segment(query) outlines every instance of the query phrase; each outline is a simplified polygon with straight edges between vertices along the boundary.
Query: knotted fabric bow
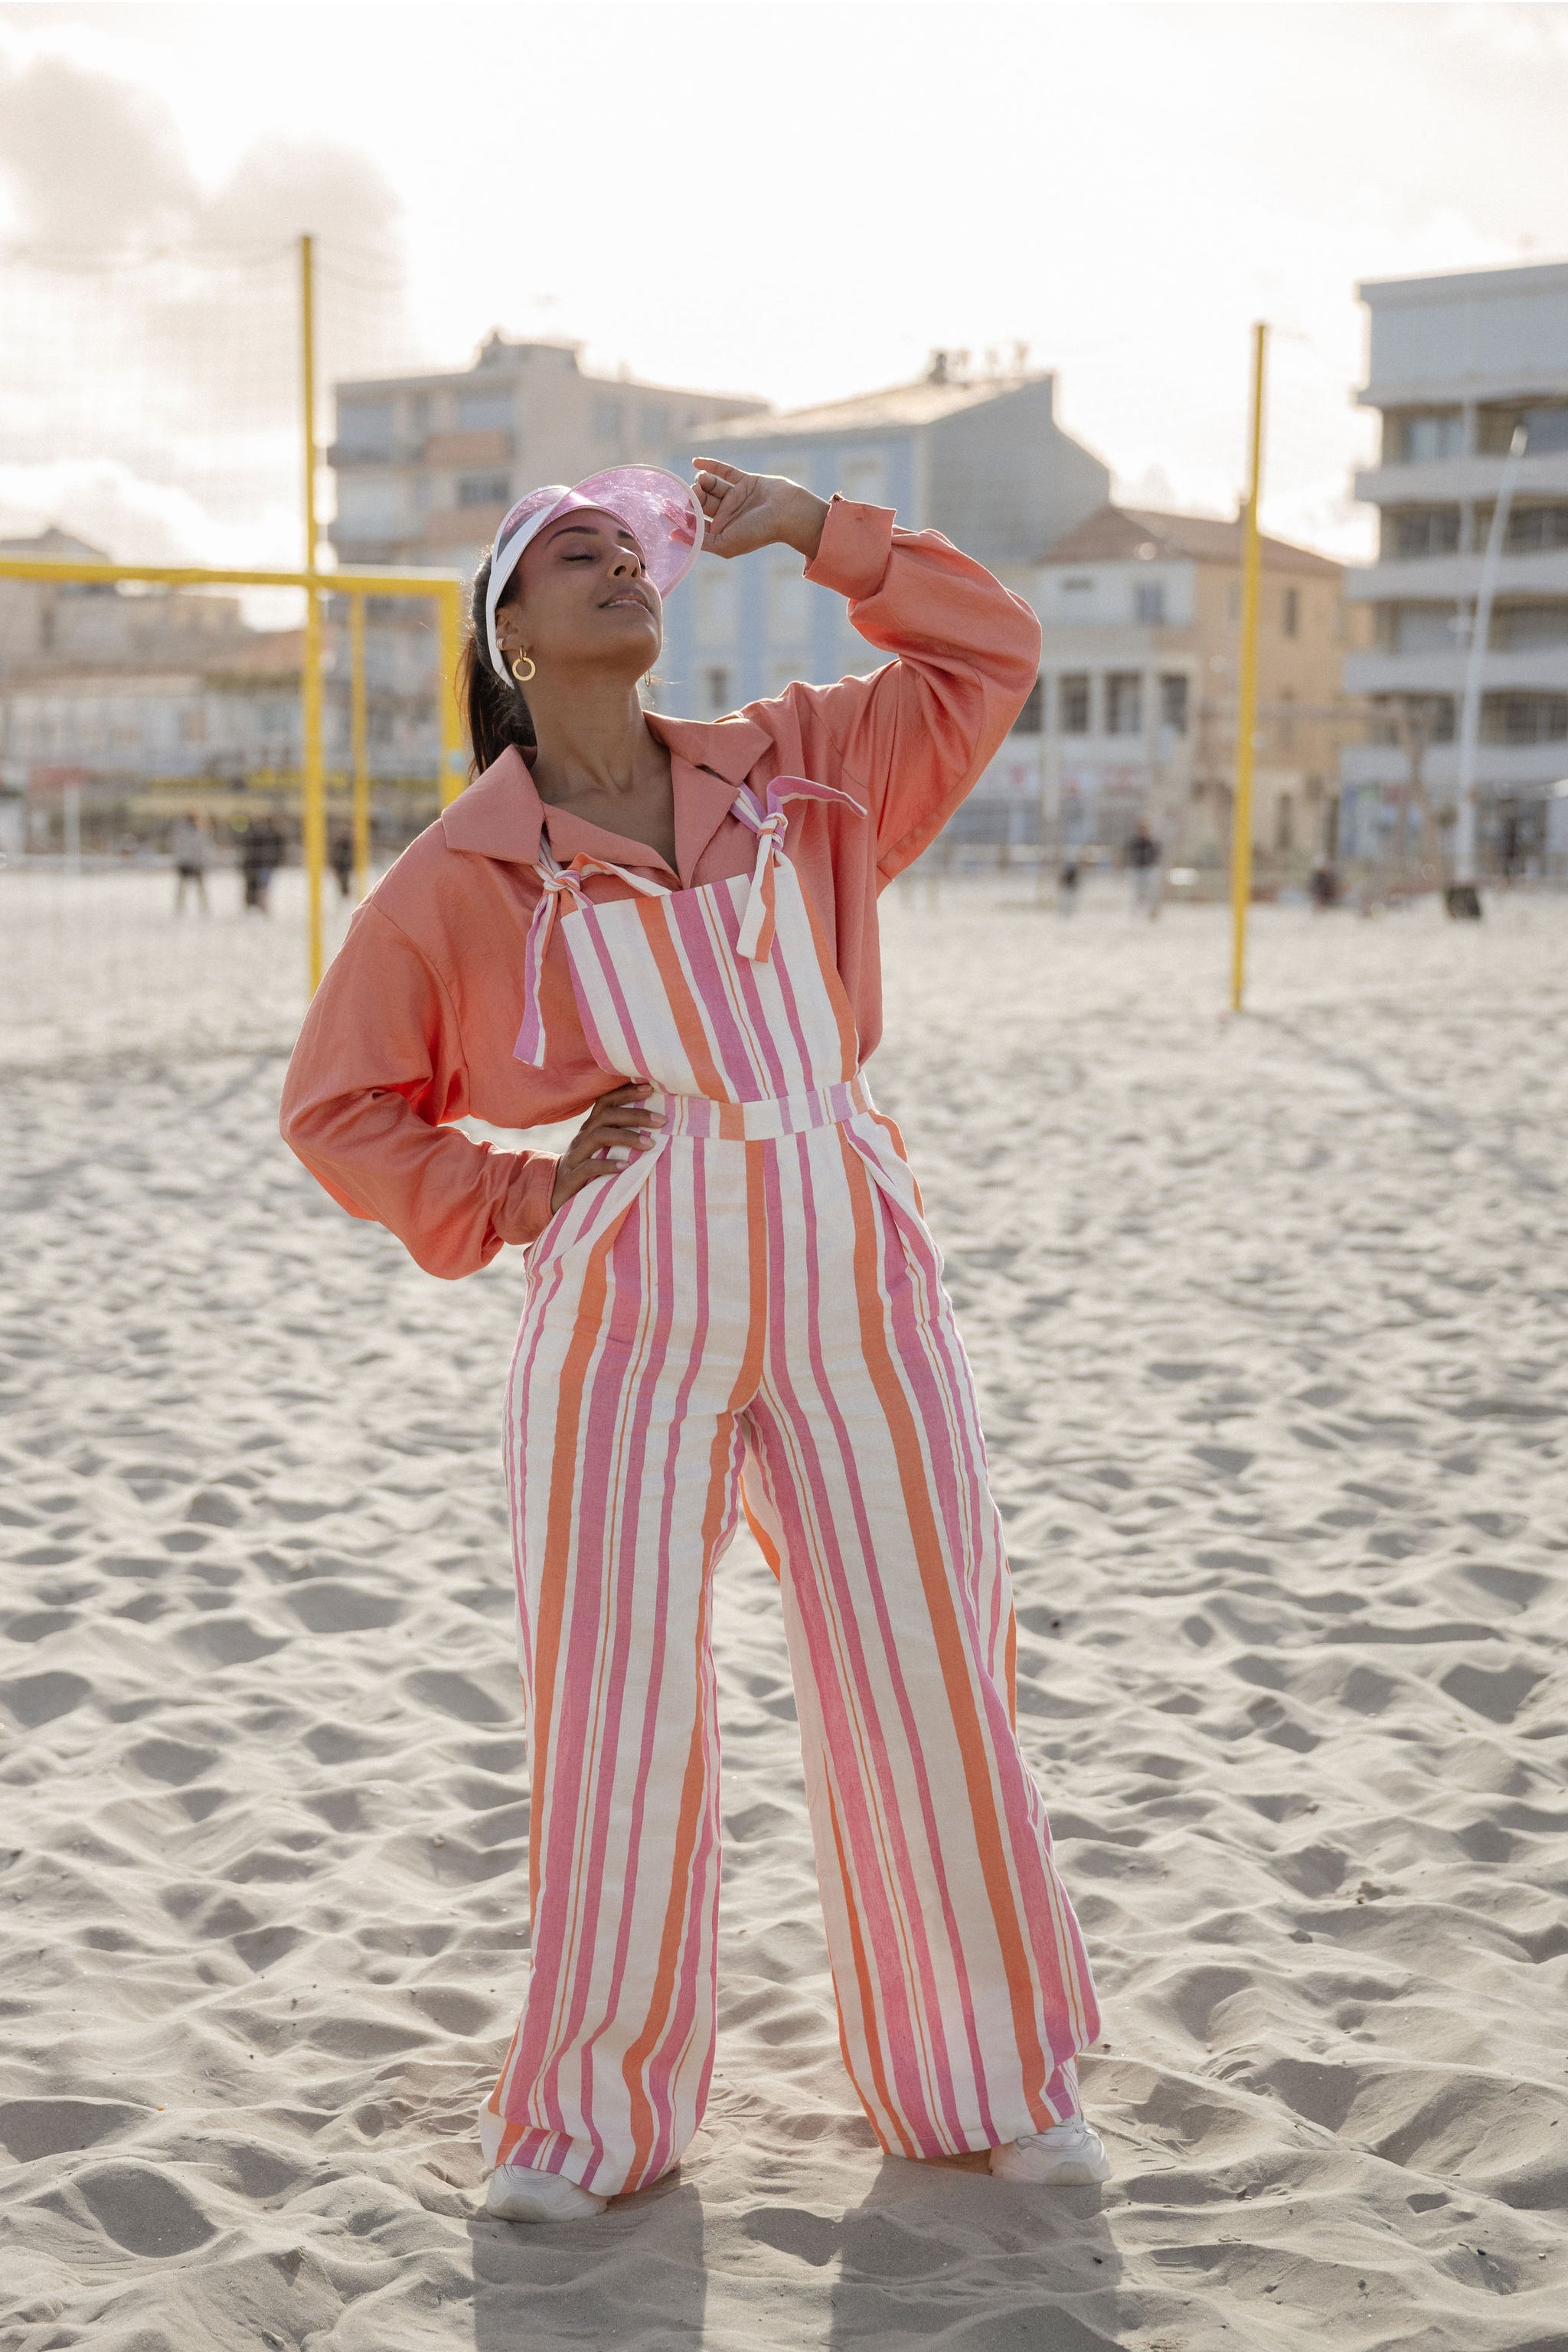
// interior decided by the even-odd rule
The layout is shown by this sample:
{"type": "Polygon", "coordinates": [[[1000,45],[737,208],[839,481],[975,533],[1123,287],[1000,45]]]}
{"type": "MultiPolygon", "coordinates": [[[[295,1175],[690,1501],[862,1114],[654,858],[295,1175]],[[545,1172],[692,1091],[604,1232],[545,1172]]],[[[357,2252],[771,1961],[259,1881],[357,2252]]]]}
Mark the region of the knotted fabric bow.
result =
{"type": "Polygon", "coordinates": [[[795,799],[841,803],[862,816],[866,813],[847,793],[804,778],[779,777],[767,787],[764,808],[759,809],[751,791],[742,788],[732,805],[732,814],[759,836],[751,886],[737,940],[738,953],[755,963],[770,961],[775,928],[775,860],[782,856],[788,824],[784,803],[795,799]]]}
{"type": "Polygon", "coordinates": [[[536,868],[543,888],[525,940],[524,967],[525,1009],[521,1026],[513,1049],[513,1058],[540,1069],[547,1063],[542,1003],[542,985],[546,955],[563,902],[570,897],[587,903],[581,877],[589,871],[615,876],[646,897],[668,896],[667,887],[584,852],[577,855],[568,867],[558,866],[546,852],[536,868]]]}

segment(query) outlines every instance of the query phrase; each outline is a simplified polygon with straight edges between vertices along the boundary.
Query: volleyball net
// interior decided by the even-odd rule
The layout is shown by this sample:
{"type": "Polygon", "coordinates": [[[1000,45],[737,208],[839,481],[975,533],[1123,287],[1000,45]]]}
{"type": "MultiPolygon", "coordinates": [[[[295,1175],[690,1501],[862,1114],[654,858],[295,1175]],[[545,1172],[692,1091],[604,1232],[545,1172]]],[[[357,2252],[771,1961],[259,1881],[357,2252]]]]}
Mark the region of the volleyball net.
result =
{"type": "Polygon", "coordinates": [[[456,572],[392,566],[342,568],[332,560],[327,413],[332,382],[406,368],[416,357],[396,274],[301,241],[288,247],[100,263],[35,252],[0,256],[0,1055],[34,1064],[97,1042],[117,1051],[128,1034],[216,1045],[287,1038],[372,873],[462,788],[467,751],[454,689],[465,590],[456,572]]]}

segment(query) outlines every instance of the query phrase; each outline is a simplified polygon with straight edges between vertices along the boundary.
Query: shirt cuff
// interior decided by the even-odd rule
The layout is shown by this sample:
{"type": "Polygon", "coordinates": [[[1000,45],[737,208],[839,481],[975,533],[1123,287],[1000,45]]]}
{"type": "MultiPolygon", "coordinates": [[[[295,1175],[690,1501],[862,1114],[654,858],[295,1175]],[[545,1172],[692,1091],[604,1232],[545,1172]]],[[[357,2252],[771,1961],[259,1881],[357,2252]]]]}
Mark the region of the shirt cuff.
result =
{"type": "Polygon", "coordinates": [[[523,1163],[520,1179],[509,1187],[501,1202],[492,1215],[492,1227],[502,1244],[527,1244],[537,1237],[550,1219],[552,1196],[559,1166],[559,1157],[546,1153],[528,1152],[515,1155],[523,1163]]]}
{"type": "Polygon", "coordinates": [[[846,500],[835,494],[830,503],[816,556],[806,565],[805,576],[810,582],[826,586],[856,602],[870,598],[880,589],[890,559],[895,510],[846,500]]]}

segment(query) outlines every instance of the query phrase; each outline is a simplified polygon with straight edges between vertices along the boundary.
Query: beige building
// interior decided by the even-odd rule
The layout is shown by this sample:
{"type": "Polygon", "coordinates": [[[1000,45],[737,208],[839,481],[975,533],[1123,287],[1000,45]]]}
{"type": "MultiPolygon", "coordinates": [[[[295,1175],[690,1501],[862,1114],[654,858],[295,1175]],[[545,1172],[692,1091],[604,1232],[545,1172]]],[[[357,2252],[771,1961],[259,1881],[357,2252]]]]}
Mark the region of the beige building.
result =
{"type": "Polygon", "coordinates": [[[328,534],[342,563],[408,563],[474,571],[510,504],[531,488],[553,481],[570,483],[618,462],[669,463],[676,451],[690,451],[706,425],[765,409],[762,401],[585,374],[579,363],[580,345],[563,341],[511,342],[493,333],[468,370],[336,385],[337,432],[328,457],[336,478],[337,513],[328,534]]]}
{"type": "MultiPolygon", "coordinates": [[[[1038,611],[1044,635],[1040,688],[985,781],[988,796],[1037,802],[1062,845],[1121,847],[1142,818],[1160,835],[1170,861],[1215,866],[1227,856],[1235,764],[1242,541],[1240,522],[1106,505],[1072,528],[1035,564],[1005,576],[1038,611]]],[[[1365,634],[1344,595],[1344,567],[1319,554],[1266,536],[1262,558],[1254,842],[1264,876],[1289,879],[1333,847],[1341,745],[1363,722],[1340,682],[1342,656],[1365,634]]]]}

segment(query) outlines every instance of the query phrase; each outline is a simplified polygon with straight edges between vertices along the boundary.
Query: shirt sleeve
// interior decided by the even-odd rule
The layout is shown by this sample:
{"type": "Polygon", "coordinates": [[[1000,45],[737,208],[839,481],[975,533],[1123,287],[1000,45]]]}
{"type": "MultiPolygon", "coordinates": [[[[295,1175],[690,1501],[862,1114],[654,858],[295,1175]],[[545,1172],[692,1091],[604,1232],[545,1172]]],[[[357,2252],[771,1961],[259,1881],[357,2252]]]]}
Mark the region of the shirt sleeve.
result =
{"type": "Polygon", "coordinates": [[[332,1198],[352,1215],[382,1223],[396,1235],[427,1273],[452,1279],[484,1266],[505,1244],[531,1241],[547,1222],[558,1160],[548,1153],[509,1151],[471,1140],[447,1123],[467,1115],[468,1084],[456,1014],[438,972],[408,936],[372,902],[359,911],[307,1014],[284,1081],[280,1121],[282,1137],[332,1198]]]}
{"type": "Polygon", "coordinates": [[[868,677],[848,677],[829,688],[794,688],[805,731],[825,729],[847,777],[865,791],[875,824],[879,873],[889,880],[919,856],[976,782],[1010,730],[1037,677],[1042,632],[1032,608],[935,530],[911,533],[895,527],[892,511],[834,499],[807,578],[847,596],[852,625],[870,645],[896,658],[868,677]]]}

